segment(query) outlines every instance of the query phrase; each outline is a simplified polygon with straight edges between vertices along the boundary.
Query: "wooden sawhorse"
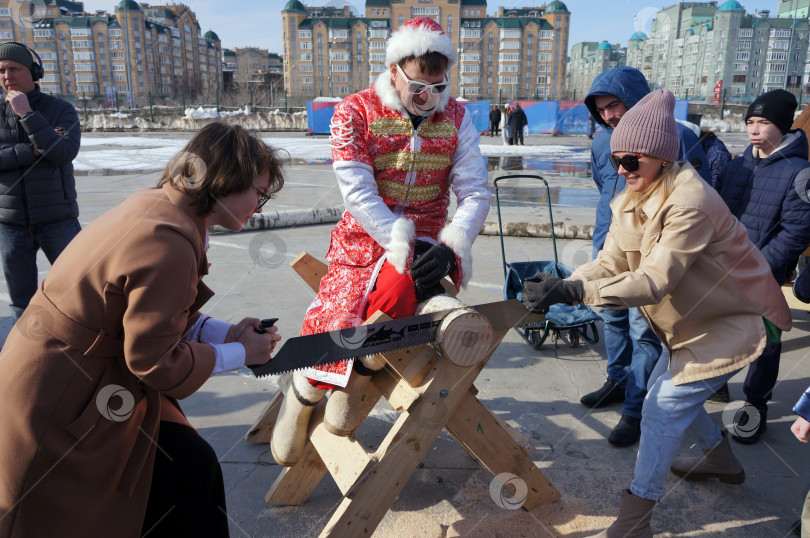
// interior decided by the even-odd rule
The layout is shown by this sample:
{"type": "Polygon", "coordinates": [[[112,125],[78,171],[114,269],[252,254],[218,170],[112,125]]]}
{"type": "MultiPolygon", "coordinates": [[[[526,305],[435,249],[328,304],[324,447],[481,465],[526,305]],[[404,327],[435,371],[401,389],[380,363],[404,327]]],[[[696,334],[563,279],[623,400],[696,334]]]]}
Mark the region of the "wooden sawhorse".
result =
{"type": "MultiPolygon", "coordinates": [[[[345,497],[319,536],[355,538],[372,534],[443,428],[474,458],[478,460],[495,476],[506,473],[520,477],[528,488],[522,504],[526,509],[557,500],[559,493],[530,459],[534,448],[529,440],[487,409],[477,398],[473,383],[509,329],[495,330],[491,346],[480,363],[466,367],[456,365],[442,357],[429,345],[384,354],[387,365],[373,376],[362,399],[362,418],[366,418],[381,397],[385,397],[394,408],[402,412],[377,450],[369,452],[354,436],[340,437],[328,432],[322,422],[326,397],[316,406],[310,421],[307,446],[297,464],[283,469],[264,498],[268,504],[298,505],[304,502],[328,471],[345,497]]],[[[284,396],[278,391],[244,438],[249,442],[268,442],[284,396]]],[[[326,265],[303,252],[291,265],[317,293],[320,279],[326,272],[326,265]]],[[[368,322],[379,321],[384,314],[376,313],[368,322]]]]}

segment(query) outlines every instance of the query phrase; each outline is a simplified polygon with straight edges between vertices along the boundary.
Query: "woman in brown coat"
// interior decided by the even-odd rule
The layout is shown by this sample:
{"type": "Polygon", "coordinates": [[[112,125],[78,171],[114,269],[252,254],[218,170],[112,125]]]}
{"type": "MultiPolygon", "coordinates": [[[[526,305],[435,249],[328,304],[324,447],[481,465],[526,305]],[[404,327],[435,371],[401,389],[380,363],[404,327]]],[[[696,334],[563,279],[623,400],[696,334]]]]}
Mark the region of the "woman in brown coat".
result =
{"type": "Polygon", "coordinates": [[[228,536],[221,469],[211,448],[190,426],[177,402],[195,392],[213,373],[268,361],[278,336],[274,328],[264,335],[255,332],[260,320],[249,317],[233,325],[206,316],[198,310],[213,294],[201,281],[207,270],[207,226],[219,225],[236,232],[283,184],[281,165],[275,151],[240,127],[215,123],[204,127],[168,165],[156,188],[142,190],[92,222],[64,250],[4,344],[0,362],[0,537],[176,536],[228,536]]]}
{"type": "Polygon", "coordinates": [[[715,426],[702,404],[721,385],[760,355],[767,341],[779,340],[781,330],[790,330],[792,321],[787,304],[764,256],[749,239],[746,230],[732,214],[715,190],[702,180],[690,163],[677,163],[679,137],[673,114],[675,99],[666,89],[649,93],[625,114],[612,136],[610,162],[627,181],[627,189],[612,202],[613,218],[605,245],[595,261],[580,266],[568,280],[541,273],[527,280],[523,293],[531,309],[542,311],[557,302],[580,303],[617,309],[638,307],[667,350],[652,373],[642,411],[641,436],[633,483],[623,494],[617,520],[597,537],[603,538],[652,537],[650,522],[653,507],[664,494],[663,486],[669,472],[690,480],[713,478],[732,484],[742,484],[746,474],[730,448],[727,433],[715,426]],[[687,429],[697,438],[705,456],[692,458],[674,458],[687,429]]]}

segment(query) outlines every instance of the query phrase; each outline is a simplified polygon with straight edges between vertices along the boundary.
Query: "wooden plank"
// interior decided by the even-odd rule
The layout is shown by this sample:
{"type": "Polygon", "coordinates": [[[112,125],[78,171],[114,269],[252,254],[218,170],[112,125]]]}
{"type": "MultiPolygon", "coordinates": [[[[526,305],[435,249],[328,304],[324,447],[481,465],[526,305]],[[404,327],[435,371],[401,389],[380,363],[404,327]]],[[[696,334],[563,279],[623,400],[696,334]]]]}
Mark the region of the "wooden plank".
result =
{"type": "Polygon", "coordinates": [[[422,396],[408,411],[401,414],[353,488],[348,493],[323,531],[320,536],[353,538],[359,536],[370,536],[395,500],[417,466],[423,459],[451,414],[465,398],[480,369],[476,367],[464,368],[443,360],[438,362],[425,384],[422,396]]]}
{"type": "MultiPolygon", "coordinates": [[[[345,495],[356,481],[370,460],[370,455],[366,450],[353,436],[349,437],[336,436],[328,431],[323,424],[325,406],[318,406],[313,412],[310,422],[308,434],[310,444],[315,447],[321,460],[341,491],[345,495]]],[[[364,409],[363,420],[367,416],[374,404],[364,409]]],[[[372,391],[377,391],[372,386],[372,391]]]]}
{"type": "Polygon", "coordinates": [[[266,504],[296,506],[304,503],[327,473],[327,469],[313,445],[308,442],[296,466],[284,468],[265,496],[266,504]]]}
{"type": "Polygon", "coordinates": [[[526,484],[528,489],[526,499],[522,506],[528,509],[559,499],[559,493],[536,466],[523,446],[516,441],[508,430],[512,428],[492,414],[475,396],[468,392],[445,426],[448,432],[463,446],[470,452],[495,476],[504,473],[511,473],[521,478],[526,484]]]}
{"type": "Polygon", "coordinates": [[[257,420],[251,427],[246,434],[244,439],[246,442],[261,443],[269,443],[272,437],[272,432],[279,413],[284,396],[281,390],[278,390],[262,411],[257,420]]]}
{"type": "Polygon", "coordinates": [[[319,291],[320,281],[326,273],[328,268],[326,264],[310,255],[306,252],[302,252],[289,264],[299,275],[311,289],[317,293],[319,291]]]}

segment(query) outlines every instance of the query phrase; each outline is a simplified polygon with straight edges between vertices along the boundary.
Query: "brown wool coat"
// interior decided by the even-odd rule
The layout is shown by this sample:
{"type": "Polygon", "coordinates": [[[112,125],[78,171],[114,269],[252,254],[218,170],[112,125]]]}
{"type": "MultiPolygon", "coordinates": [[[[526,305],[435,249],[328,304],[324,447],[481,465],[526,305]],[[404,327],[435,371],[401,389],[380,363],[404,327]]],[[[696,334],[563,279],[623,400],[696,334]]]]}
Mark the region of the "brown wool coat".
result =
{"type": "Polygon", "coordinates": [[[656,334],[670,351],[670,371],[675,385],[707,379],[740,369],[756,359],[765,347],[766,338],[763,316],[782,330],[791,330],[792,319],[783,294],[762,254],[750,240],[744,227],[732,215],[716,191],[703,181],[689,163],[679,163],[674,189],[665,201],[656,193],[642,205],[645,221],[640,225],[635,215],[635,206],[624,196],[617,197],[611,204],[613,218],[605,245],[596,260],[578,267],[571,278],[584,280],[584,305],[619,308],[638,307],[656,334]]]}
{"type": "Polygon", "coordinates": [[[25,313],[12,330],[0,354],[0,501],[0,537],[139,537],[149,491],[160,418],[182,417],[174,401],[191,395],[209,378],[215,364],[212,346],[180,341],[201,305],[213,294],[200,282],[207,269],[204,220],[194,213],[187,197],[170,188],[142,190],[86,227],[59,257],[25,313]]]}

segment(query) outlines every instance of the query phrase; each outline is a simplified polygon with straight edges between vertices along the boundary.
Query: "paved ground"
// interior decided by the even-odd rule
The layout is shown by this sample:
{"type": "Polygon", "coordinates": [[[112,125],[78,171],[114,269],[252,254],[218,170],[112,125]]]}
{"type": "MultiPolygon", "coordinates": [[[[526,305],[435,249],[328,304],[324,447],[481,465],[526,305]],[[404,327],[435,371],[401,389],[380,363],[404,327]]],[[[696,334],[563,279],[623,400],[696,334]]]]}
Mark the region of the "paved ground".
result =
{"type": "MultiPolygon", "coordinates": [[[[587,536],[607,526],[616,512],[620,491],[631,482],[636,448],[615,449],[604,440],[620,416],[616,407],[590,412],[577,402],[582,395],[602,385],[606,358],[602,344],[572,348],[563,342],[533,350],[511,331],[476,382],[481,402],[530,438],[538,449],[532,458],[563,495],[560,502],[530,511],[501,509],[490,495],[491,475],[466,455],[449,435],[443,432],[376,532],[375,536],[587,536]]],[[[797,442],[789,431],[792,404],[807,386],[810,368],[806,350],[810,344],[810,318],[806,313],[794,312],[795,329],[786,335],[780,378],[770,410],[768,431],[759,445],[733,447],[746,469],[747,481],[739,487],[713,482],[694,484],[668,479],[667,494],[653,516],[653,529],[662,536],[696,536],[785,537],[791,522],[798,517],[810,479],[806,461],[810,448],[797,442]]],[[[298,507],[266,506],[263,496],[280,471],[266,446],[245,443],[241,439],[277,387],[275,378],[257,380],[243,370],[216,376],[182,404],[192,422],[217,451],[225,473],[232,537],[317,536],[342,498],[334,482],[327,476],[306,503],[298,507]]],[[[292,336],[299,330],[303,314],[313,295],[286,264],[303,249],[320,258],[325,255],[331,224],[212,236],[209,258],[213,265],[205,282],[218,293],[204,310],[213,315],[233,322],[244,316],[278,317],[281,335],[292,336]]],[[[274,209],[327,207],[341,203],[329,167],[297,164],[289,168],[287,186],[270,205],[274,209]]],[[[78,177],[82,220],[85,224],[141,187],[154,184],[158,174],[78,177]]],[[[474,247],[475,267],[472,284],[459,297],[471,304],[500,300],[503,274],[497,237],[480,236],[474,247]]],[[[574,224],[592,224],[594,192],[586,178],[545,174],[553,185],[569,194],[566,205],[555,207],[555,218],[574,224]]],[[[546,220],[539,189],[521,183],[503,199],[508,221],[546,220]]],[[[508,261],[553,259],[550,239],[506,238],[508,261]]],[[[372,448],[377,446],[398,414],[381,402],[357,435],[372,448]]],[[[591,246],[586,241],[559,240],[560,260],[575,266],[587,260],[591,246]]],[[[526,143],[588,145],[584,137],[544,137],[531,135],[526,143]]],[[[718,425],[729,418],[724,406],[707,405],[718,425]]],[[[8,306],[0,307],[0,337],[8,333],[8,306]]],[[[732,398],[742,399],[742,374],[731,380],[732,398]]],[[[742,151],[744,138],[728,135],[732,151],[742,151]]],[[[681,451],[696,452],[688,438],[681,451]]],[[[43,278],[48,264],[42,259],[43,278]]]]}

